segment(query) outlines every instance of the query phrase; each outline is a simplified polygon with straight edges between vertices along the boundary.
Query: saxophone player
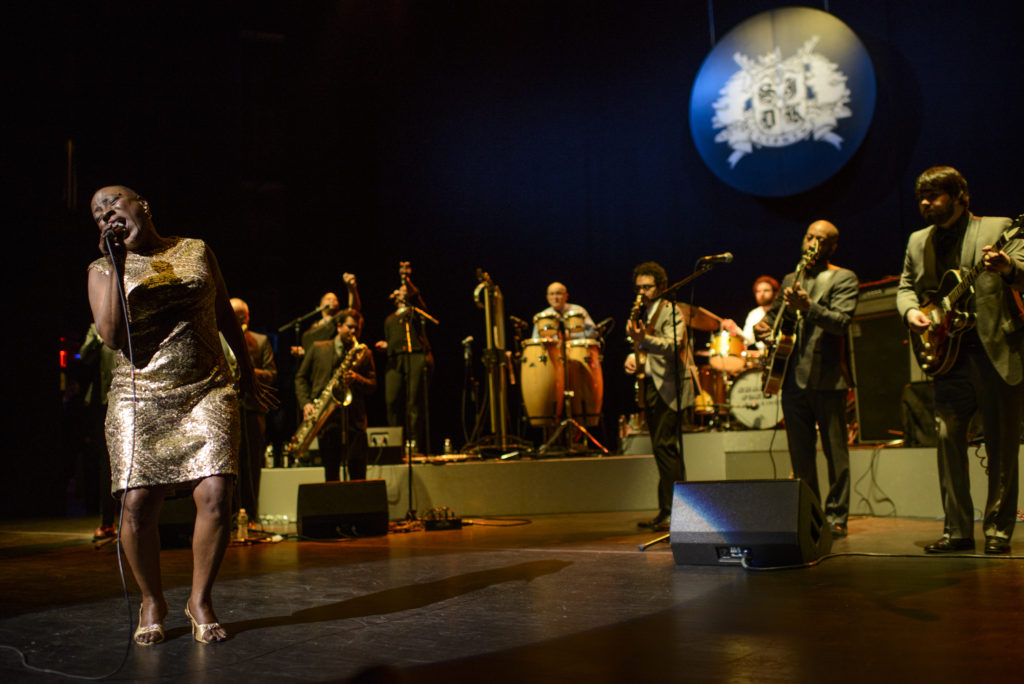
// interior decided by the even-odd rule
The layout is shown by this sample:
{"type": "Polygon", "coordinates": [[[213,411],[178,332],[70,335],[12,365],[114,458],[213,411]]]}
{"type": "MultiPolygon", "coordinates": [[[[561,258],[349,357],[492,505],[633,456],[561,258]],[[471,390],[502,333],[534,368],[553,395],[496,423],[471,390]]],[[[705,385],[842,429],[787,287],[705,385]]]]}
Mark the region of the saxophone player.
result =
{"type": "Polygon", "coordinates": [[[295,383],[296,395],[305,419],[310,419],[316,411],[314,400],[321,396],[335,371],[343,362],[352,364],[343,373],[333,395],[342,401],[332,413],[318,435],[318,440],[326,481],[339,481],[342,462],[346,464],[347,479],[361,480],[366,478],[368,447],[366,435],[367,421],[365,397],[374,391],[377,383],[372,354],[365,349],[355,349],[363,321],[361,314],[353,308],[340,312],[337,322],[337,333],[333,339],[315,342],[305,356],[296,374],[295,383]],[[343,398],[351,391],[351,401],[346,404],[343,398]]]}

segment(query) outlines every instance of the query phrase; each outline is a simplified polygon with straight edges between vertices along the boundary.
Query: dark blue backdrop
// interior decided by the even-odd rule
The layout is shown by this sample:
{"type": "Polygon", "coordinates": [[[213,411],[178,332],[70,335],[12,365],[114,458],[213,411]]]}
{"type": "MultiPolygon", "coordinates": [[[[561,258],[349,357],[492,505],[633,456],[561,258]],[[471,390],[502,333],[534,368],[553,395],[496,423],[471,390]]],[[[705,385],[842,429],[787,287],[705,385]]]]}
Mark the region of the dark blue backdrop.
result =
{"type": "MultiPolygon", "coordinates": [[[[749,286],[759,273],[781,276],[794,266],[802,229],[815,218],[830,218],[842,231],[837,261],[869,281],[899,272],[905,238],[920,222],[912,200],[912,179],[927,166],[945,162],[960,167],[971,183],[974,210],[1013,216],[1023,209],[1014,174],[1020,152],[1021,90],[1010,77],[1021,70],[1021,27],[1012,2],[980,2],[969,8],[952,0],[831,1],[827,8],[856,32],[871,54],[879,84],[874,122],[860,151],[832,181],[796,197],[758,200],[725,186],[704,166],[689,135],[688,104],[693,79],[711,46],[708,2],[505,0],[351,2],[230,3],[190,7],[176,2],[37,3],[28,16],[6,22],[6,43],[19,55],[10,105],[18,121],[10,145],[19,226],[42,238],[30,271],[9,267],[4,276],[14,300],[4,379],[15,400],[7,415],[11,471],[5,505],[13,513],[60,507],[71,463],[59,438],[57,340],[74,347],[88,324],[84,268],[97,252],[87,203],[97,185],[126,182],[150,198],[161,231],[205,238],[217,252],[231,292],[251,303],[254,329],[269,330],[313,307],[322,291],[341,288],[342,271],[357,272],[369,323],[364,339],[378,338],[400,260],[408,260],[440,327],[432,332],[439,367],[431,402],[434,441],[460,437],[461,338],[483,336],[483,315],[472,303],[476,267],[489,271],[505,292],[508,312],[525,319],[544,306],[544,286],[556,278],[598,319],[613,315],[619,323],[605,357],[608,423],[628,409],[628,383],[619,372],[624,349],[621,322],[631,302],[630,271],[635,262],[656,258],[676,280],[690,272],[697,256],[730,250],[737,259],[697,281],[693,297],[716,314],[741,318],[752,304],[749,286]],[[67,141],[77,170],[68,192],[67,141]]],[[[716,36],[757,12],[785,3],[723,0],[712,3],[716,36]]]]}

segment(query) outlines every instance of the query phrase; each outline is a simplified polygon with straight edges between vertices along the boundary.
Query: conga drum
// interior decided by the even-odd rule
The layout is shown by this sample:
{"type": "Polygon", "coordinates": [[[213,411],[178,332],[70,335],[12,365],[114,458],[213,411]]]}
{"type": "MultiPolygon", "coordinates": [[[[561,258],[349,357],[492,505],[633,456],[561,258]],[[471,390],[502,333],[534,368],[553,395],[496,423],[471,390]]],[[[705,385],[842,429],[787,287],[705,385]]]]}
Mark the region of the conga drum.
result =
{"type": "Polygon", "coordinates": [[[539,338],[557,338],[559,335],[559,314],[553,313],[541,313],[534,315],[533,321],[539,338]]]}
{"type": "Polygon", "coordinates": [[[557,425],[562,412],[562,398],[564,391],[564,379],[558,339],[549,337],[540,337],[523,340],[522,346],[520,384],[526,412],[530,425],[540,427],[557,425]]]}
{"type": "Polygon", "coordinates": [[[565,330],[567,334],[582,334],[585,330],[585,316],[583,311],[570,311],[563,317],[565,330]]]}
{"type": "Polygon", "coordinates": [[[591,339],[579,339],[567,341],[568,373],[568,384],[574,394],[571,403],[573,417],[590,426],[599,425],[603,401],[603,373],[601,365],[601,345],[599,341],[591,339]]]}

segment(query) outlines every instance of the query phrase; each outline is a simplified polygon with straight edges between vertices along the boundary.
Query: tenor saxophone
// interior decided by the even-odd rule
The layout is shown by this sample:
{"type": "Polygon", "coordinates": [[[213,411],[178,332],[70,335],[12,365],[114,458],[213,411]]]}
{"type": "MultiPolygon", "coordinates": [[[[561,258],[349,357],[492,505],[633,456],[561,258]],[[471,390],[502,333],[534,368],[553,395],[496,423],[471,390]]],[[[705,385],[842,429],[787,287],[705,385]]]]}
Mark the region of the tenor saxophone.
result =
{"type": "Polygon", "coordinates": [[[313,402],[314,411],[308,418],[304,419],[291,439],[284,449],[284,453],[292,459],[298,459],[305,453],[313,439],[323,427],[329,417],[338,406],[348,406],[352,400],[352,391],[350,386],[344,382],[344,374],[358,364],[367,350],[367,346],[356,341],[334,373],[320,394],[313,402]]]}

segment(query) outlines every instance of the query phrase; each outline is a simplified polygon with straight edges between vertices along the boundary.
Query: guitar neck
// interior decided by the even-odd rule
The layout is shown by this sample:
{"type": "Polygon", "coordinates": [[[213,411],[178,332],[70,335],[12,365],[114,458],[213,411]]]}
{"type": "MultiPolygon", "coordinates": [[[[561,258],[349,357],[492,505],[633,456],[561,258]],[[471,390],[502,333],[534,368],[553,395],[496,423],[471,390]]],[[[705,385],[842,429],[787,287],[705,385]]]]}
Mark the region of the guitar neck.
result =
{"type": "MultiPolygon", "coordinates": [[[[983,260],[979,260],[967,273],[963,275],[961,281],[950,292],[948,296],[950,301],[954,302],[959,300],[973,285],[977,278],[985,268],[983,260]]],[[[1024,223],[1024,213],[1015,219],[1012,223],[999,237],[992,245],[990,251],[993,252],[1002,251],[1012,238],[1019,237],[1020,228],[1024,223]]]]}
{"type": "MultiPolygon", "coordinates": [[[[973,285],[977,278],[985,269],[984,261],[980,260],[968,271],[963,276],[959,283],[950,291],[949,300],[954,302],[959,300],[973,285]]],[[[1001,251],[1006,245],[1008,241],[1007,236],[1003,233],[992,246],[991,251],[1001,251]]]]}

